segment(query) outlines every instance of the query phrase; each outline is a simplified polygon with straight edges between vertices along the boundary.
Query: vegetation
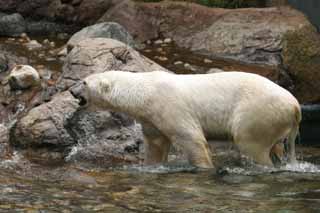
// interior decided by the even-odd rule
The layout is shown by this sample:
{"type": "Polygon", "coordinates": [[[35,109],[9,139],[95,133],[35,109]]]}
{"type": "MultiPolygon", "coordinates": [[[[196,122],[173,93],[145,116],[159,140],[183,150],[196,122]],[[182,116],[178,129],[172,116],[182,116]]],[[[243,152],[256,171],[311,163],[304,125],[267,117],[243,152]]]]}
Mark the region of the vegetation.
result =
{"type": "MultiPolygon", "coordinates": [[[[263,6],[265,5],[265,1],[263,0],[170,0],[173,1],[177,1],[192,2],[211,7],[231,8],[256,7],[254,6],[263,6]]],[[[152,2],[159,2],[164,0],[137,0],[135,1],[152,2]]]]}

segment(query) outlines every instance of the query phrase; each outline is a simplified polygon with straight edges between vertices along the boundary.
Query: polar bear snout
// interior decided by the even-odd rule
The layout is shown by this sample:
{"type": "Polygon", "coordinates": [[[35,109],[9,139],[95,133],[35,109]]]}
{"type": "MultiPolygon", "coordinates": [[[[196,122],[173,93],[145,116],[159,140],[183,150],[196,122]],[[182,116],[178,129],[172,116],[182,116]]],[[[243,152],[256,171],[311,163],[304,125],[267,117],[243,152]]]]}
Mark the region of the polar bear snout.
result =
{"type": "Polygon", "coordinates": [[[69,89],[70,93],[74,96],[74,98],[78,99],[80,101],[79,104],[81,106],[86,106],[88,103],[88,99],[86,90],[87,86],[85,81],[80,81],[69,89]]]}

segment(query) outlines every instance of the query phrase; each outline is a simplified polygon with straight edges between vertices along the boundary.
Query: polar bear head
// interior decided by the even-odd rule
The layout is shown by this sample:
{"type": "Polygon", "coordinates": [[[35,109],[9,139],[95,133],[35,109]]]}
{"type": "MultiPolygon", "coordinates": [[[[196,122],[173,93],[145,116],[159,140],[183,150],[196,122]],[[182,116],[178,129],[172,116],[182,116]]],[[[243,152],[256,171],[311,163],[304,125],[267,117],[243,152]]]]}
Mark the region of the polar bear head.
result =
{"type": "Polygon", "coordinates": [[[130,77],[128,72],[114,71],[110,71],[102,73],[94,74],[87,77],[70,88],[69,90],[75,98],[79,99],[80,101],[79,105],[88,109],[91,111],[104,110],[120,110],[131,100],[127,100],[128,94],[132,88],[132,86],[130,83],[130,77]]]}

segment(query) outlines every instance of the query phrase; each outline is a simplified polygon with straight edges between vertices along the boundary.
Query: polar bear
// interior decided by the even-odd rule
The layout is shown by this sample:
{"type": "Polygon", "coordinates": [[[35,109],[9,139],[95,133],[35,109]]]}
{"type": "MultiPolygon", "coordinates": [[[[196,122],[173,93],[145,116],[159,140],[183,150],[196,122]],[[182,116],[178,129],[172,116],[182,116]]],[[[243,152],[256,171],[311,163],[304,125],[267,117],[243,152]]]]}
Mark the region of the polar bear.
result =
{"type": "Polygon", "coordinates": [[[257,163],[269,166],[273,165],[270,155],[273,148],[279,143],[287,139],[289,147],[289,158],[291,162],[295,161],[295,141],[301,119],[301,110],[298,101],[286,90],[269,80],[259,75],[241,72],[226,72],[210,74],[181,75],[158,71],[143,73],[133,73],[121,71],[108,71],[108,72],[90,75],[82,82],[70,89],[71,93],[80,100],[82,105],[86,104],[97,109],[105,109],[124,112],[142,122],[145,141],[145,164],[152,164],[166,162],[171,144],[176,144],[181,147],[192,165],[202,168],[213,168],[210,150],[206,139],[228,139],[233,141],[238,147],[241,153],[250,157],[257,163]]]}

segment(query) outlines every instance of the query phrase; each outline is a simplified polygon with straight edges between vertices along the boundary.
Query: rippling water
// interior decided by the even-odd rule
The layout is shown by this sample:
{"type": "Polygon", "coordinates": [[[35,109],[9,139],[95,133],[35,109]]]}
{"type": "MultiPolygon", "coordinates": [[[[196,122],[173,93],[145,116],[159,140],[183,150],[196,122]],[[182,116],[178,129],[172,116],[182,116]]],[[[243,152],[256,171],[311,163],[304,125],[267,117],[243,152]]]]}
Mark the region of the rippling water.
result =
{"type": "Polygon", "coordinates": [[[66,163],[65,165],[57,167],[46,167],[30,163],[17,151],[11,159],[0,162],[0,212],[91,212],[95,211],[102,212],[318,212],[320,208],[320,167],[312,162],[302,161],[304,153],[312,152],[314,160],[320,160],[320,153],[305,147],[298,147],[300,161],[294,165],[287,165],[277,169],[258,166],[245,159],[237,162],[237,158],[232,151],[219,146],[218,152],[214,158],[219,166],[218,171],[198,171],[184,162],[172,163],[168,165],[146,167],[141,165],[129,165],[116,168],[104,168],[98,165],[83,167],[79,164],[66,163]]]}

